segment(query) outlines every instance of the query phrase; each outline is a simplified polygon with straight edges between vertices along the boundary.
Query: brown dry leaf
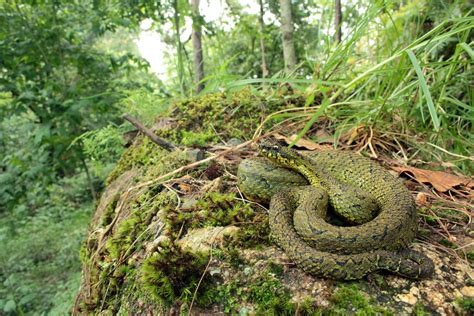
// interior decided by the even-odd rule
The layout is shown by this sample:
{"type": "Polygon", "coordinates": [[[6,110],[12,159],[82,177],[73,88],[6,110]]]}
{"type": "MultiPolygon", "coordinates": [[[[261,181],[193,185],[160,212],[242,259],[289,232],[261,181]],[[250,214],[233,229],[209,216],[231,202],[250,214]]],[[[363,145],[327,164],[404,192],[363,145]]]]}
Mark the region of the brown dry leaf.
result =
{"type": "Polygon", "coordinates": [[[322,129],[320,129],[316,131],[315,136],[318,140],[318,143],[325,143],[332,144],[334,143],[334,139],[333,135],[329,134],[326,130],[322,129]]]}
{"type": "MultiPolygon", "coordinates": [[[[301,139],[296,142],[294,146],[305,148],[309,150],[318,150],[332,148],[332,146],[328,145],[321,145],[309,140],[301,138],[301,139]]],[[[296,138],[297,136],[298,135],[294,134],[289,137],[284,136],[280,134],[275,134],[274,137],[278,140],[282,140],[286,142],[287,144],[291,144],[296,138]]]]}
{"type": "Polygon", "coordinates": [[[184,183],[180,183],[179,186],[180,191],[186,194],[188,194],[192,192],[192,187],[188,184],[184,183]]]}
{"type": "Polygon", "coordinates": [[[360,125],[350,129],[348,132],[344,133],[341,137],[341,141],[345,141],[346,144],[349,145],[353,143],[358,136],[359,138],[360,133],[364,130],[365,126],[364,125],[360,125]]]}
{"type": "Polygon", "coordinates": [[[471,179],[467,178],[459,177],[455,175],[448,173],[440,171],[436,171],[421,169],[413,167],[405,166],[392,166],[391,168],[400,173],[409,173],[413,175],[417,181],[424,183],[428,183],[432,185],[437,191],[441,192],[445,192],[459,185],[463,185],[469,188],[473,187],[474,183],[471,179]]]}
{"type": "Polygon", "coordinates": [[[177,119],[166,117],[160,117],[160,118],[156,120],[151,129],[153,131],[161,130],[166,131],[173,129],[177,127],[178,123],[176,120],[177,119]]]}
{"type": "Polygon", "coordinates": [[[415,200],[417,205],[429,206],[429,205],[426,194],[425,194],[422,192],[418,192],[418,193],[415,200]]]}

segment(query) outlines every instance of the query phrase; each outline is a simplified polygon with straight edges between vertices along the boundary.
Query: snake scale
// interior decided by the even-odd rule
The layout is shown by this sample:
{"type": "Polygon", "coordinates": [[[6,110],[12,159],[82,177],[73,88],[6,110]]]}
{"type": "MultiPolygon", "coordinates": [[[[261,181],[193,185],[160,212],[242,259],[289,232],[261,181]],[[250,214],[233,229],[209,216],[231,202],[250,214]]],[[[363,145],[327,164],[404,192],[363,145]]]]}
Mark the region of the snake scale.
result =
{"type": "Polygon", "coordinates": [[[307,272],[314,275],[343,280],[359,279],[370,273],[380,270],[385,270],[405,277],[417,279],[428,277],[433,273],[434,265],[431,259],[420,253],[407,248],[417,233],[417,217],[415,205],[410,193],[402,183],[379,165],[368,159],[349,152],[331,150],[309,153],[305,155],[273,143],[260,144],[260,152],[264,157],[243,160],[238,169],[239,188],[247,198],[264,203],[270,202],[269,222],[272,234],[278,244],[297,265],[307,272]]]}

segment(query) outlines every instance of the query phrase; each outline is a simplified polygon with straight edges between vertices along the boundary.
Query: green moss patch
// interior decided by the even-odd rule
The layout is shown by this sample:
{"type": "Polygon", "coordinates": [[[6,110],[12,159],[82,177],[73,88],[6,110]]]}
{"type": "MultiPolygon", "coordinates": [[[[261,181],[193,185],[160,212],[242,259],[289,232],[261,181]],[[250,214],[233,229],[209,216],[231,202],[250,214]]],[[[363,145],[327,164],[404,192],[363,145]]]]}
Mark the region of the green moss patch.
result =
{"type": "Polygon", "coordinates": [[[192,301],[192,296],[203,273],[208,260],[207,256],[194,254],[183,250],[171,243],[161,246],[159,251],[154,253],[148,258],[144,260],[140,268],[140,279],[139,284],[143,288],[145,293],[164,306],[170,306],[176,301],[188,304],[192,301]]]}
{"type": "Polygon", "coordinates": [[[360,291],[355,284],[346,286],[342,286],[337,289],[332,296],[330,300],[332,305],[329,309],[330,314],[337,315],[347,315],[348,313],[356,315],[391,315],[392,313],[385,308],[374,305],[368,297],[368,296],[360,291]]]}
{"type": "Polygon", "coordinates": [[[266,116],[275,111],[288,107],[304,106],[305,99],[297,95],[290,95],[283,91],[278,91],[271,95],[261,95],[249,89],[245,89],[230,95],[222,93],[210,94],[195,98],[191,98],[177,103],[172,107],[170,115],[177,119],[177,125],[171,130],[161,132],[161,135],[181,144],[191,146],[191,145],[202,146],[219,141],[223,138],[227,140],[231,138],[245,139],[249,139],[259,124],[266,116]]]}

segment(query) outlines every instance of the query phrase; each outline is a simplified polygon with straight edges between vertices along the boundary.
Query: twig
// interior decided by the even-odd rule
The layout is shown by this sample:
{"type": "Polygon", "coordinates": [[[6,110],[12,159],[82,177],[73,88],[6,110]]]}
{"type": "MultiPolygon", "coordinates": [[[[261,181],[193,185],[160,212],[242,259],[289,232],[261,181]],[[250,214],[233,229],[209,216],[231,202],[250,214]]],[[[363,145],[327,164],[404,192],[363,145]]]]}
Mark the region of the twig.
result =
{"type": "MultiPolygon", "coordinates": [[[[436,214],[430,209],[427,210],[431,213],[431,215],[435,217],[436,221],[437,221],[441,228],[447,235],[445,236],[448,240],[452,242],[453,240],[453,239],[446,226],[440,219],[437,214],[436,214]]],[[[441,233],[440,235],[442,235],[441,233]]]]}
{"type": "Polygon", "coordinates": [[[121,117],[126,120],[136,127],[138,129],[144,134],[150,138],[153,142],[169,151],[172,151],[176,149],[176,146],[166,141],[154,134],[151,130],[147,128],[142,124],[135,118],[127,114],[126,114],[121,117]]]}
{"type": "MultiPolygon", "coordinates": [[[[190,316],[195,299],[200,286],[208,270],[213,258],[213,253],[212,253],[214,242],[215,236],[211,244],[210,251],[210,255],[209,260],[205,268],[204,272],[203,272],[199,281],[193,294],[193,297],[189,307],[188,314],[188,316],[190,316]]],[[[223,229],[222,227],[221,232],[223,229]]]]}
{"type": "Polygon", "coordinates": [[[474,161],[474,156],[469,157],[457,154],[450,152],[443,148],[431,143],[427,142],[425,143],[449,155],[463,159],[465,159],[469,160],[474,161]]]}

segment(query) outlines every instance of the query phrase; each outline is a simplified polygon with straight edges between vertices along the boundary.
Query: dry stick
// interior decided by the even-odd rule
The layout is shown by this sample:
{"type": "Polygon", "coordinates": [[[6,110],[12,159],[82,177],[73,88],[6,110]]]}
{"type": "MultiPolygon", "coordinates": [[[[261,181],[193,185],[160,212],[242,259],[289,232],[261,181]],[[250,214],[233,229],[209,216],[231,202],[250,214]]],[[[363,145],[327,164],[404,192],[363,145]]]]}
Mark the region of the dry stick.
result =
{"type": "MultiPolygon", "coordinates": [[[[207,264],[204,271],[201,276],[199,281],[193,294],[193,297],[189,307],[188,314],[188,316],[192,315],[191,314],[194,302],[197,295],[197,293],[202,282],[208,270],[213,258],[213,252],[212,254],[213,248],[213,247],[217,234],[215,234],[213,239],[211,243],[211,246],[209,252],[210,252],[210,256],[207,264]]],[[[220,233],[224,228],[220,228],[222,229],[218,232],[220,233]]]]}
{"type": "Polygon", "coordinates": [[[440,219],[431,209],[428,209],[432,216],[434,216],[436,220],[442,229],[447,235],[448,236],[444,236],[450,241],[452,241],[452,235],[450,234],[448,229],[440,219]]]}
{"type": "Polygon", "coordinates": [[[122,116],[122,118],[128,121],[144,134],[150,138],[153,142],[169,151],[172,151],[176,149],[176,146],[166,141],[159,137],[155,134],[149,129],[147,128],[142,124],[135,118],[127,114],[126,114],[122,116]]]}

